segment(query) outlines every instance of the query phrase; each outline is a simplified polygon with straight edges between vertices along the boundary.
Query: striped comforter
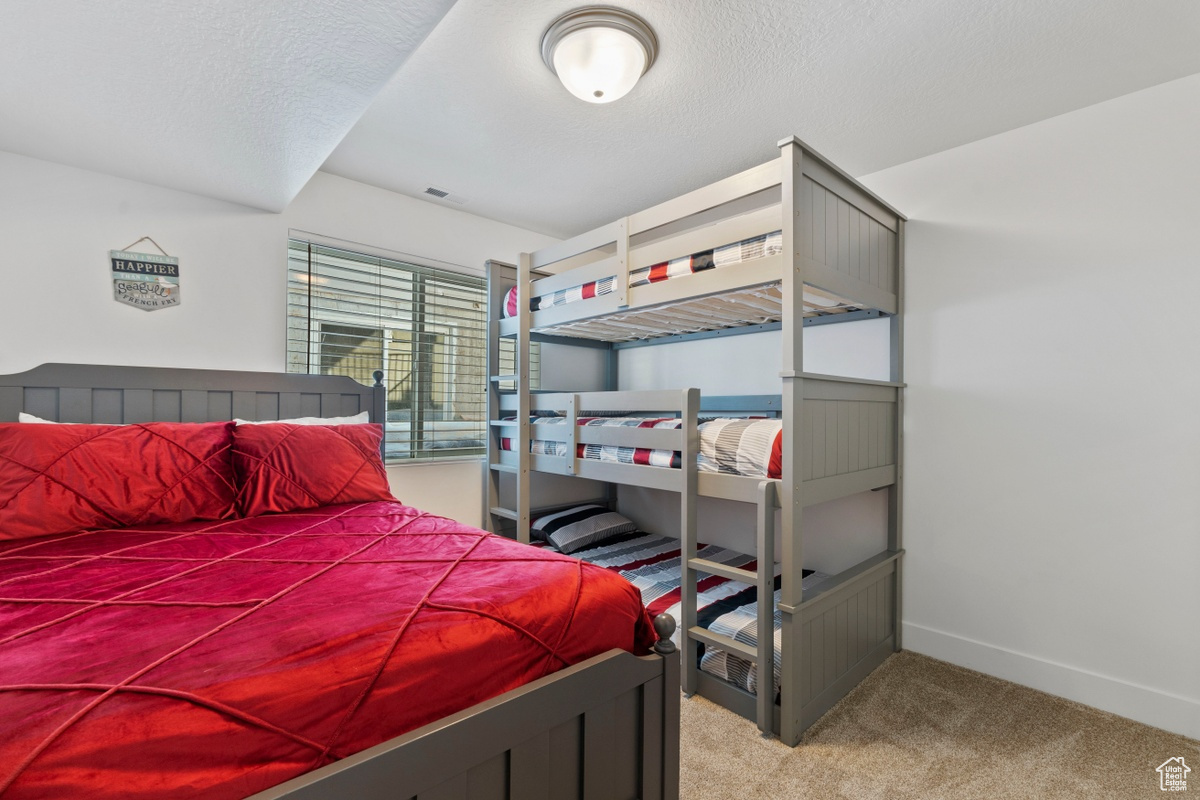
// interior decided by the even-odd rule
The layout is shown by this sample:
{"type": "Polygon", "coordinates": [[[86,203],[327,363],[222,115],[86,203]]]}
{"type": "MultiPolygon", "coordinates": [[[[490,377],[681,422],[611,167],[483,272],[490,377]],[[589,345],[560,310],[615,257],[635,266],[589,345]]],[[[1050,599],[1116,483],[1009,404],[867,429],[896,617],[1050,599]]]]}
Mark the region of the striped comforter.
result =
{"type": "MultiPolygon", "coordinates": [[[[632,271],[629,275],[629,286],[634,287],[647,285],[698,272],[733,265],[782,252],[782,232],[773,232],[632,271]]],[[[608,277],[534,298],[530,305],[532,312],[613,293],[615,286],[615,276],[608,277]]],[[[506,296],[503,312],[505,317],[515,317],[518,309],[517,288],[513,286],[506,296]]]]}
{"type": "MultiPolygon", "coordinates": [[[[697,467],[700,471],[779,479],[781,475],[782,420],[777,419],[736,418],[702,419],[699,424],[700,446],[697,467]]],[[[678,451],[595,444],[577,444],[576,458],[675,468],[681,467],[681,455],[678,451]]],[[[609,417],[581,417],[576,420],[580,426],[611,426],[678,429],[683,422],[677,418],[609,417]]],[[[567,457],[569,445],[565,442],[536,438],[536,432],[531,442],[531,453],[567,457]]],[[[533,425],[566,425],[566,417],[531,417],[533,425]]],[[[501,450],[513,450],[513,439],[506,437],[501,439],[501,450]]]]}
{"type": "MultiPolygon", "coordinates": [[[[681,560],[678,540],[639,532],[626,534],[572,554],[588,562],[617,571],[639,589],[644,603],[652,615],[667,612],[680,619],[681,560]]],[[[700,626],[731,637],[751,647],[757,647],[757,588],[752,585],[715,576],[705,576],[698,584],[698,618],[700,626]]],[[[752,693],[757,693],[759,679],[757,666],[725,651],[701,645],[700,669],[752,693]]],[[[753,570],[757,568],[756,559],[721,547],[701,545],[697,556],[724,564],[753,570]]],[[[776,606],[774,617],[774,666],[773,689],[778,697],[781,642],[781,616],[776,606]]],[[[812,590],[829,576],[822,573],[804,570],[803,590],[812,590]]],[[[779,603],[779,574],[776,566],[774,603],[779,603]]],[[[679,644],[679,631],[675,642],[679,644]]]]}

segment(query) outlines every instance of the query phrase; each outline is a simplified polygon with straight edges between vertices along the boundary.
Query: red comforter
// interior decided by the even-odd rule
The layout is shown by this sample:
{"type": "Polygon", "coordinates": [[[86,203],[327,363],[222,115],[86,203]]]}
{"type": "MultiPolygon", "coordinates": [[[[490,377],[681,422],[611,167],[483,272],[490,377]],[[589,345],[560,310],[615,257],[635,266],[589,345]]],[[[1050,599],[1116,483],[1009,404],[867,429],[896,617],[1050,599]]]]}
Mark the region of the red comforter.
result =
{"type": "Polygon", "coordinates": [[[635,588],[609,570],[513,542],[397,503],[376,502],[245,519],[81,533],[0,543],[0,797],[8,798],[241,798],[614,647],[642,653],[655,637],[635,588]]]}

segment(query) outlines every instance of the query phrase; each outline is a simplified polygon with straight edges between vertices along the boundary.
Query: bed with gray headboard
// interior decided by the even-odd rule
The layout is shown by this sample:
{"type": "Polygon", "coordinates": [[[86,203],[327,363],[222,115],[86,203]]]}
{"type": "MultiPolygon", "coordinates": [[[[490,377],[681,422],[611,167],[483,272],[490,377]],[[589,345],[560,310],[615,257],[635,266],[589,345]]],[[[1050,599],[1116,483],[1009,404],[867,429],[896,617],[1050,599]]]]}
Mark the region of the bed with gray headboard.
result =
{"type": "MultiPolygon", "coordinates": [[[[624,796],[678,798],[679,660],[669,641],[670,621],[659,619],[659,653],[639,657],[614,649],[252,796],[255,800],[348,797],[364,800],[389,798],[578,797],[591,799],[624,796]]],[[[47,364],[22,373],[0,376],[0,422],[15,422],[22,411],[52,421],[82,423],[209,422],[237,418],[273,420],[304,416],[343,416],[368,411],[373,422],[384,418],[385,396],[379,372],[374,386],[364,386],[344,377],[228,371],[61,364],[47,364]]]]}

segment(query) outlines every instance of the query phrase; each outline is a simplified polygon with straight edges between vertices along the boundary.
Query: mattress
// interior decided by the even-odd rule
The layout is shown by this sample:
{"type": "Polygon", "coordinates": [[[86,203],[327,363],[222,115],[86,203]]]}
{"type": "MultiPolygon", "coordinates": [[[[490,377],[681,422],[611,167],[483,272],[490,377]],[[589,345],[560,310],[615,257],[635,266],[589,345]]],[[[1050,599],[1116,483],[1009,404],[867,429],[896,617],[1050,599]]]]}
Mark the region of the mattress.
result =
{"type": "MultiPolygon", "coordinates": [[[[776,419],[747,418],[715,418],[699,420],[700,451],[697,461],[697,470],[754,477],[779,479],[781,475],[782,420],[776,419]]],[[[594,444],[577,444],[576,458],[673,468],[681,467],[682,458],[679,451],[594,444]]],[[[579,417],[576,422],[582,426],[608,426],[679,429],[683,423],[679,418],[605,417],[579,417]]],[[[566,442],[537,438],[536,431],[531,438],[531,452],[535,454],[567,457],[570,447],[566,442]]],[[[567,418],[555,416],[538,416],[530,419],[535,426],[567,424],[567,418]]],[[[500,444],[502,450],[514,450],[512,438],[502,437],[500,444]]]]}
{"type": "MultiPolygon", "coordinates": [[[[681,554],[679,540],[639,532],[624,535],[573,553],[574,557],[619,573],[638,589],[644,603],[652,615],[667,612],[680,619],[681,554]]],[[[757,586],[716,576],[706,576],[698,582],[698,625],[716,633],[723,634],[751,647],[757,647],[758,635],[757,612],[757,586]]],[[[729,652],[701,644],[700,669],[751,693],[758,693],[759,673],[756,665],[729,652]]],[[[753,570],[758,569],[754,557],[716,546],[698,545],[698,557],[730,566],[753,570]]],[[[780,576],[776,565],[774,608],[774,661],[773,690],[778,698],[781,643],[781,616],[778,609],[780,576]]],[[[830,576],[805,569],[802,584],[804,591],[816,590],[830,576]]],[[[675,639],[678,646],[680,635],[677,630],[675,639]]]]}
{"type": "MultiPolygon", "coordinates": [[[[629,287],[648,285],[707,270],[731,266],[782,252],[782,232],[777,231],[762,235],[629,272],[629,287]]],[[[530,305],[532,312],[613,293],[615,286],[615,276],[601,279],[534,298],[530,305]]],[[[518,310],[517,287],[512,287],[506,295],[503,313],[505,318],[516,316],[518,310]]]]}
{"type": "Polygon", "coordinates": [[[371,502],[250,518],[108,530],[0,542],[0,795],[6,798],[242,798],[613,648],[644,653],[655,637],[637,591],[614,573],[549,551],[540,551],[395,502],[371,502]]]}

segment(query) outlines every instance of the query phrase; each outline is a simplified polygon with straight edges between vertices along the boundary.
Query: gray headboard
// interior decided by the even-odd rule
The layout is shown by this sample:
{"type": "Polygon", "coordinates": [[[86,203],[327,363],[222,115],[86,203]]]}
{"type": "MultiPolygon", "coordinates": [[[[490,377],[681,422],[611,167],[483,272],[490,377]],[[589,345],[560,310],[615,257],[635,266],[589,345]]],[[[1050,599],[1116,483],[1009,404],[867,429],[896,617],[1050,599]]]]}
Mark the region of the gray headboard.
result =
{"type": "Polygon", "coordinates": [[[23,373],[0,376],[0,422],[16,422],[21,411],[54,421],[84,423],[179,422],[207,422],[234,419],[269,420],[308,416],[344,416],[369,411],[373,422],[383,422],[385,413],[385,395],[381,372],[375,372],[375,386],[366,386],[346,377],[238,371],[65,364],[45,364],[23,373]]]}

